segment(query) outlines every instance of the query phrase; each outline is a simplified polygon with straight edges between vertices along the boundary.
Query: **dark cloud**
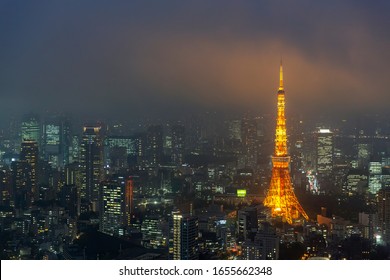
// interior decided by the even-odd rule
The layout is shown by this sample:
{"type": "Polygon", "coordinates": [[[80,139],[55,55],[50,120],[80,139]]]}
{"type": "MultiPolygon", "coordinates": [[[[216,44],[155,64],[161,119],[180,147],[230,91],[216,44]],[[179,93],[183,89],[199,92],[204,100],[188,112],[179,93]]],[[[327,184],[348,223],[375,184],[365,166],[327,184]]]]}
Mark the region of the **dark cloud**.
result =
{"type": "Polygon", "coordinates": [[[84,116],[112,116],[130,117],[155,114],[160,115],[168,111],[173,114],[204,108],[254,110],[258,112],[273,112],[278,79],[278,61],[283,55],[289,111],[308,113],[384,111],[390,99],[387,88],[390,35],[387,30],[389,6],[388,1],[328,1],[324,2],[312,1],[208,1],[127,1],[111,3],[104,1],[40,1],[1,1],[0,6],[0,113],[2,117],[29,111],[67,111],[84,116]]]}

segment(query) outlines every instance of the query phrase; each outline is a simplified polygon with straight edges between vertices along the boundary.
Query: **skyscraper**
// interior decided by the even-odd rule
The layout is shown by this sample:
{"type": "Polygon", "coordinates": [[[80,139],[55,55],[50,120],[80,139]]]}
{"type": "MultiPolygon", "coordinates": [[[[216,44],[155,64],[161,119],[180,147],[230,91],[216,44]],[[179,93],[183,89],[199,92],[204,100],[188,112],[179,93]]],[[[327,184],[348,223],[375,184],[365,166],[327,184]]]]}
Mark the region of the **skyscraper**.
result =
{"type": "Polygon", "coordinates": [[[319,129],[317,133],[317,155],[316,160],[317,172],[320,177],[325,177],[331,175],[333,168],[333,152],[334,148],[333,139],[333,133],[328,129],[319,129]]]}
{"type": "Polygon", "coordinates": [[[182,164],[184,160],[185,139],[185,129],[183,125],[174,125],[171,130],[172,136],[172,162],[178,165],[182,164]]]}
{"type": "Polygon", "coordinates": [[[248,207],[246,208],[238,211],[238,216],[237,214],[238,222],[237,220],[238,225],[237,230],[238,228],[238,237],[239,241],[244,241],[253,237],[256,233],[258,229],[258,225],[257,210],[255,207],[248,207]]]}
{"type": "Polygon", "coordinates": [[[248,167],[255,168],[257,163],[258,144],[257,133],[257,123],[255,119],[246,117],[242,119],[241,126],[241,131],[242,141],[245,157],[245,167],[248,167]]]}
{"type": "Polygon", "coordinates": [[[59,123],[54,120],[48,121],[43,125],[43,143],[42,145],[44,157],[49,163],[53,168],[58,168],[62,162],[60,155],[60,142],[61,136],[60,138],[61,128],[59,123]]]}
{"type": "Polygon", "coordinates": [[[110,168],[113,172],[117,172],[122,169],[128,167],[128,162],[134,162],[137,156],[136,144],[136,140],[134,137],[126,136],[110,136],[105,139],[105,148],[108,148],[109,160],[109,164],[110,168]]]}
{"type": "Polygon", "coordinates": [[[358,167],[361,169],[367,169],[369,161],[373,151],[373,148],[372,143],[369,143],[368,140],[361,135],[358,139],[357,149],[357,153],[358,167]]]}
{"type": "Polygon", "coordinates": [[[14,201],[11,196],[12,194],[11,186],[9,182],[9,172],[5,170],[0,170],[0,206],[9,206],[13,207],[14,205],[14,201]]]}
{"type": "Polygon", "coordinates": [[[61,117],[60,144],[60,160],[61,158],[60,166],[62,167],[69,163],[70,157],[70,150],[72,138],[71,137],[71,123],[69,119],[65,117],[61,117]]]}
{"type": "Polygon", "coordinates": [[[169,258],[175,260],[193,260],[198,259],[198,218],[188,215],[184,215],[179,212],[173,212],[170,222],[169,252],[169,258]]]}
{"type": "Polygon", "coordinates": [[[142,222],[141,229],[141,230],[143,236],[142,238],[146,244],[147,242],[149,247],[155,248],[166,245],[166,239],[164,236],[162,229],[163,225],[162,221],[160,217],[156,217],[150,216],[152,217],[145,217],[142,222]]]}
{"type": "Polygon", "coordinates": [[[377,199],[378,205],[378,214],[379,224],[382,230],[382,235],[383,240],[389,244],[390,244],[390,187],[389,187],[381,189],[378,193],[377,199]]]}
{"type": "Polygon", "coordinates": [[[72,135],[74,136],[70,137],[69,156],[69,163],[78,162],[80,158],[80,144],[79,137],[76,135],[72,135]]]}
{"type": "Polygon", "coordinates": [[[267,223],[262,223],[261,227],[254,237],[253,241],[249,239],[244,242],[242,246],[242,259],[251,260],[275,260],[279,258],[279,238],[276,233],[274,229],[267,223]]]}
{"type": "Polygon", "coordinates": [[[72,184],[70,185],[67,184],[63,185],[59,194],[59,200],[61,204],[61,206],[65,207],[69,212],[70,216],[75,218],[78,214],[78,209],[79,203],[78,198],[77,189],[76,185],[72,184]]]}
{"type": "Polygon", "coordinates": [[[374,160],[369,162],[369,179],[368,184],[369,190],[372,194],[376,194],[382,187],[382,165],[380,161],[374,161],[374,160]]]}
{"type": "Polygon", "coordinates": [[[154,165],[161,163],[162,158],[163,154],[163,129],[161,125],[153,125],[148,127],[147,134],[147,147],[146,151],[149,164],[154,165]]]}
{"type": "Polygon", "coordinates": [[[229,138],[235,140],[240,141],[242,140],[241,133],[241,121],[239,120],[231,120],[230,122],[229,120],[228,126],[229,134],[229,138]]]}
{"type": "Polygon", "coordinates": [[[110,148],[118,147],[122,147],[126,149],[126,155],[136,155],[136,141],[135,137],[125,136],[110,136],[106,138],[106,145],[110,148]]]}
{"type": "Polygon", "coordinates": [[[12,177],[12,181],[13,197],[15,208],[22,209],[26,208],[31,205],[32,200],[31,183],[30,185],[31,173],[31,166],[27,162],[18,160],[20,161],[14,161],[11,163],[12,177]]]}
{"type": "Polygon", "coordinates": [[[26,140],[35,141],[40,144],[41,136],[40,125],[39,118],[36,116],[32,114],[29,115],[25,115],[23,118],[21,125],[21,135],[22,141],[26,140]]]}
{"type": "Polygon", "coordinates": [[[119,182],[111,181],[103,181],[100,185],[99,213],[100,217],[100,230],[105,233],[112,235],[117,235],[119,236],[124,234],[124,187],[119,182]]]}
{"type": "Polygon", "coordinates": [[[286,119],[285,116],[285,94],[283,82],[283,74],[282,63],[280,66],[280,82],[277,97],[277,118],[275,138],[275,146],[274,155],[272,159],[273,166],[272,171],[272,175],[269,189],[266,197],[264,201],[264,206],[271,208],[272,217],[280,217],[290,224],[301,215],[306,219],[309,218],[298,201],[293,190],[289,169],[290,157],[288,156],[287,145],[286,119]]]}
{"type": "Polygon", "coordinates": [[[38,153],[38,143],[35,141],[29,141],[25,140],[27,141],[23,141],[21,146],[20,161],[26,163],[28,167],[28,174],[29,188],[31,189],[32,197],[33,201],[34,201],[38,200],[39,196],[39,192],[37,183],[38,153]]]}
{"type": "Polygon", "coordinates": [[[80,194],[82,199],[92,202],[96,210],[99,193],[99,184],[103,179],[104,175],[103,170],[103,144],[100,126],[85,126],[83,129],[83,134],[81,144],[81,149],[80,166],[82,177],[82,181],[80,194]]]}
{"type": "Polygon", "coordinates": [[[21,124],[21,140],[19,144],[24,141],[34,141],[38,144],[38,148],[40,153],[39,156],[41,157],[42,152],[42,148],[41,146],[42,142],[41,129],[41,125],[40,120],[38,116],[34,114],[26,114],[28,115],[24,115],[21,124]]]}

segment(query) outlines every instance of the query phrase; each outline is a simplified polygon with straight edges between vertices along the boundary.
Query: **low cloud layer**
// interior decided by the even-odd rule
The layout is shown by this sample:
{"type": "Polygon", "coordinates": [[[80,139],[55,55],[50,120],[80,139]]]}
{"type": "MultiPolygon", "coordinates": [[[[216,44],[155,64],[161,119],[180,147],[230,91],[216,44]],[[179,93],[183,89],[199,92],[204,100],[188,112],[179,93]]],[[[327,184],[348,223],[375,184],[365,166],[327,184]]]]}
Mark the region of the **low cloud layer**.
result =
{"type": "Polygon", "coordinates": [[[390,72],[388,68],[390,37],[387,31],[389,6],[384,0],[371,3],[364,1],[333,1],[321,3],[306,0],[290,3],[275,1],[264,4],[257,1],[194,1],[190,3],[179,1],[158,1],[146,4],[124,2],[113,4],[102,1],[54,3],[48,0],[41,5],[4,0],[0,6],[0,36],[2,40],[0,47],[0,113],[2,117],[33,111],[65,111],[84,116],[113,115],[131,117],[152,114],[161,115],[168,110],[173,113],[205,108],[251,110],[270,113],[274,112],[276,91],[278,86],[279,57],[283,57],[289,111],[310,114],[373,112],[385,111],[390,98],[387,82],[390,72]]]}

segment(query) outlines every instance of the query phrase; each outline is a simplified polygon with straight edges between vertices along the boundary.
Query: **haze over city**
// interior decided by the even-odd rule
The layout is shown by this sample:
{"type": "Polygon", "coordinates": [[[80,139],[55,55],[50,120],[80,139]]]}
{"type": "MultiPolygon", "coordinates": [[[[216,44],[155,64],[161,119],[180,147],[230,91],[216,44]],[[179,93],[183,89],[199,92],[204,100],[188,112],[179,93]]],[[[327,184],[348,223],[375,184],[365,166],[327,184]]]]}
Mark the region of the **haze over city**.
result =
{"type": "Polygon", "coordinates": [[[288,112],[315,118],[318,114],[347,115],[361,113],[382,113],[386,111],[390,96],[388,90],[390,34],[387,29],[389,22],[388,12],[390,7],[388,1],[330,1],[325,2],[245,1],[119,1],[109,4],[105,1],[43,1],[39,3],[28,1],[0,1],[0,74],[1,120],[28,112],[65,112],[86,118],[117,117],[124,119],[152,116],[163,117],[176,117],[188,112],[201,112],[207,110],[244,112],[249,110],[259,113],[274,113],[274,95],[277,84],[278,64],[282,56],[285,65],[288,112]]]}

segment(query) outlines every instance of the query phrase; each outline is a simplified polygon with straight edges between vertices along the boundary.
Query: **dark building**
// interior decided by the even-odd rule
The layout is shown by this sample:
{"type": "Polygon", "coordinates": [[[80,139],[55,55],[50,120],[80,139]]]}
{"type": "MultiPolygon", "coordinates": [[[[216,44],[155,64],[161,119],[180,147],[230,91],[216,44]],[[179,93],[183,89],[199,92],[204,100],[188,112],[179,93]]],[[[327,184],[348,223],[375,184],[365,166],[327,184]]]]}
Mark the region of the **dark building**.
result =
{"type": "Polygon", "coordinates": [[[148,127],[147,134],[147,150],[146,148],[147,157],[149,164],[154,165],[160,164],[163,156],[163,129],[161,125],[153,125],[148,127]]]}
{"type": "Polygon", "coordinates": [[[134,136],[135,146],[135,151],[136,155],[135,156],[131,156],[127,159],[129,159],[129,166],[135,166],[135,165],[143,163],[146,158],[147,142],[147,135],[144,133],[140,133],[134,136]]]}
{"type": "Polygon", "coordinates": [[[171,158],[172,162],[176,164],[177,165],[181,165],[182,164],[184,159],[185,145],[185,129],[183,125],[174,125],[171,130],[172,134],[172,154],[171,158]]]}
{"type": "Polygon", "coordinates": [[[257,129],[257,124],[255,119],[249,118],[243,118],[241,122],[241,135],[245,158],[245,167],[249,167],[253,168],[256,167],[257,161],[258,146],[257,129]]]}
{"type": "Polygon", "coordinates": [[[38,200],[39,196],[38,184],[36,183],[38,182],[37,178],[38,160],[38,143],[35,141],[27,141],[27,140],[22,142],[21,146],[20,161],[23,162],[27,164],[28,176],[27,175],[28,183],[28,187],[31,191],[33,201],[34,201],[38,200]]]}
{"type": "Polygon", "coordinates": [[[80,194],[81,198],[91,202],[94,210],[97,210],[97,203],[99,195],[99,184],[103,179],[104,175],[103,170],[103,137],[101,133],[101,126],[85,126],[83,130],[83,134],[81,144],[81,150],[80,165],[82,181],[81,186],[80,194]]]}
{"type": "Polygon", "coordinates": [[[387,244],[390,244],[390,187],[389,187],[381,189],[378,193],[378,215],[379,225],[382,231],[383,237],[383,241],[387,242],[387,244]]]}
{"type": "Polygon", "coordinates": [[[70,216],[74,218],[77,217],[78,213],[79,200],[78,199],[77,187],[74,185],[69,185],[65,184],[61,189],[59,197],[60,202],[63,207],[67,210],[68,210],[70,216]]]}
{"type": "Polygon", "coordinates": [[[14,202],[12,198],[12,191],[10,181],[10,174],[8,170],[0,170],[0,206],[14,206],[14,202]]]}
{"type": "Polygon", "coordinates": [[[246,208],[238,211],[238,222],[237,220],[238,225],[237,230],[238,228],[238,240],[240,241],[244,241],[248,239],[253,239],[253,238],[256,233],[258,229],[257,209],[254,207],[248,207],[246,208]]]}
{"type": "Polygon", "coordinates": [[[31,171],[31,167],[27,162],[23,161],[14,161],[11,165],[12,177],[12,181],[13,197],[15,208],[20,209],[25,209],[31,205],[32,198],[31,181],[30,183],[31,177],[30,175],[31,171]]]}
{"type": "Polygon", "coordinates": [[[135,137],[125,136],[110,136],[105,139],[105,146],[108,150],[110,170],[115,173],[120,171],[129,166],[136,164],[137,154],[137,142],[135,137]]]}

